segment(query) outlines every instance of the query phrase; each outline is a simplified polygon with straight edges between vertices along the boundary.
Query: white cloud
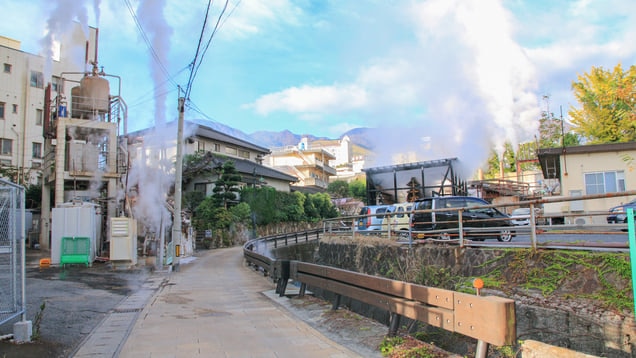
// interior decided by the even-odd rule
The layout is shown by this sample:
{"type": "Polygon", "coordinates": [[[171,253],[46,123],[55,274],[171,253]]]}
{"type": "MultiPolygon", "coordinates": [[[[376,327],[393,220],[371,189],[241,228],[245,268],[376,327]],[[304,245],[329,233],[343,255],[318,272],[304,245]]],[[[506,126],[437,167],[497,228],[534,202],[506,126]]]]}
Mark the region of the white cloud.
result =
{"type": "Polygon", "coordinates": [[[368,102],[367,95],[364,89],[354,85],[349,85],[341,86],[338,85],[334,86],[306,86],[289,88],[280,92],[265,95],[256,100],[252,105],[259,114],[266,115],[275,111],[283,111],[300,114],[306,112],[323,114],[343,112],[363,108],[368,102]]]}

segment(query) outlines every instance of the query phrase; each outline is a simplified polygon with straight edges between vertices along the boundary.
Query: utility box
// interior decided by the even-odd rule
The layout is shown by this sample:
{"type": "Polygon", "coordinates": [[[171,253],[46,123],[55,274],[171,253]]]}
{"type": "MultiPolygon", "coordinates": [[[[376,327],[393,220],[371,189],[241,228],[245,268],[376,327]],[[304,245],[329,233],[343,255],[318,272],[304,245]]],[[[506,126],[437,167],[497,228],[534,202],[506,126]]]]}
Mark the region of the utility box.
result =
{"type": "Polygon", "coordinates": [[[88,250],[85,255],[88,255],[89,265],[94,261],[96,255],[96,251],[98,235],[98,227],[101,222],[97,205],[92,203],[84,202],[82,203],[65,203],[60,205],[52,210],[51,245],[51,265],[55,266],[60,265],[64,242],[65,238],[74,238],[78,237],[87,238],[81,240],[88,240],[88,250]]]}
{"type": "Polygon", "coordinates": [[[120,217],[118,218],[111,218],[110,225],[110,260],[113,267],[120,265],[133,266],[137,264],[137,223],[133,218],[120,217]]]}

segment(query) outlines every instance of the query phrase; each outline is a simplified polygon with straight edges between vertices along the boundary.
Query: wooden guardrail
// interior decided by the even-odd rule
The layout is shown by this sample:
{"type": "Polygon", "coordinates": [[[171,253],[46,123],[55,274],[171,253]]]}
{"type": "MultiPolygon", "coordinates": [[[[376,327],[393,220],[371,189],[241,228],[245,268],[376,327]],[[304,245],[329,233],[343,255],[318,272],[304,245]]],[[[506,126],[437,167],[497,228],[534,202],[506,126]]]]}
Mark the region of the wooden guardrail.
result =
{"type": "Polygon", "coordinates": [[[308,238],[309,234],[293,235],[294,240],[289,240],[289,234],[253,240],[244,245],[244,257],[248,264],[262,271],[265,276],[269,276],[276,284],[276,292],[281,296],[285,295],[286,287],[290,279],[301,283],[300,295],[304,295],[307,286],[327,290],[337,295],[332,309],[338,309],[342,295],[386,310],[391,314],[389,335],[395,335],[399,326],[400,317],[405,317],[453,332],[459,333],[476,339],[483,342],[499,346],[515,344],[516,337],[515,300],[494,296],[481,296],[425,286],[324,266],[299,261],[271,258],[258,251],[258,247],[262,248],[262,242],[268,242],[276,248],[281,242],[286,245],[298,242],[296,238],[308,238]]]}
{"type": "MultiPolygon", "coordinates": [[[[498,346],[515,344],[516,335],[515,300],[494,296],[481,296],[430,287],[363,274],[331,267],[295,261],[289,261],[289,278],[301,283],[300,295],[304,294],[307,286],[319,288],[336,293],[336,299],[332,307],[337,310],[342,295],[386,310],[391,313],[390,335],[394,335],[398,329],[400,316],[415,320],[453,332],[459,333],[498,346]]],[[[277,290],[283,296],[287,280],[283,277],[284,283],[277,284],[277,290]]]]}

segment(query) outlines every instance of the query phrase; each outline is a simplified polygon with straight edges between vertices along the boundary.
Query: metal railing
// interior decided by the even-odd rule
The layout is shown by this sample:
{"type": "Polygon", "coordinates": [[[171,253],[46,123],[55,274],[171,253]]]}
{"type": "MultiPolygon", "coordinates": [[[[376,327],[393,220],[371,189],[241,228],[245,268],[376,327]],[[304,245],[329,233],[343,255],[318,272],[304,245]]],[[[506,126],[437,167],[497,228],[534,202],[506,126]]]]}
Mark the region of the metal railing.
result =
{"type": "MultiPolygon", "coordinates": [[[[507,212],[518,207],[527,207],[531,209],[528,218],[528,225],[520,225],[481,227],[489,220],[501,220],[499,219],[474,219],[468,218],[463,215],[469,208],[452,208],[421,210],[414,210],[410,212],[408,230],[396,230],[392,222],[392,218],[402,213],[394,212],[388,212],[380,214],[362,215],[326,219],[323,224],[325,233],[338,233],[342,235],[349,235],[353,238],[363,235],[374,235],[402,241],[406,238],[410,244],[419,239],[457,243],[461,246],[479,246],[475,241],[485,237],[492,237],[509,230],[513,236],[528,235],[530,239],[530,245],[536,249],[538,245],[537,235],[561,235],[565,233],[575,233],[579,235],[596,235],[615,232],[620,230],[627,231],[627,224],[612,224],[602,223],[610,212],[601,210],[590,212],[579,211],[559,212],[546,212],[540,209],[546,204],[556,204],[572,202],[580,202],[636,195],[636,191],[627,191],[619,193],[615,193],[539,199],[474,207],[469,210],[495,208],[507,212]],[[437,213],[454,212],[459,219],[451,221],[441,221],[447,228],[442,229],[418,230],[413,230],[411,219],[415,213],[437,213]],[[377,230],[359,230],[357,224],[371,216],[376,217],[381,216],[385,218],[377,230]]],[[[433,222],[419,222],[425,226],[433,222]]]]}
{"type": "Polygon", "coordinates": [[[22,322],[26,320],[25,277],[25,192],[24,188],[7,181],[0,179],[0,326],[21,315],[22,322]]]}

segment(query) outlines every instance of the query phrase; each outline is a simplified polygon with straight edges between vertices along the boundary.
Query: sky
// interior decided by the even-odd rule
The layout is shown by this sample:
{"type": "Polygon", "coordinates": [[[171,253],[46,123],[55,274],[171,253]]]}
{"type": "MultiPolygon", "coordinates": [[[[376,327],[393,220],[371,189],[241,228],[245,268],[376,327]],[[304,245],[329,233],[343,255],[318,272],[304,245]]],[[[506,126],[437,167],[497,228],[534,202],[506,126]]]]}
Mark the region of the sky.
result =
{"type": "Polygon", "coordinates": [[[567,120],[569,106],[578,106],[571,92],[571,83],[594,66],[612,69],[620,63],[625,68],[636,63],[636,2],[621,0],[589,0],[567,1],[525,0],[232,0],[212,2],[199,52],[195,58],[209,1],[201,0],[4,0],[0,35],[20,40],[24,51],[43,54],[42,39],[62,29],[58,24],[74,20],[99,28],[99,63],[106,73],[121,76],[122,95],[129,107],[128,120],[130,130],[144,129],[161,120],[176,120],[178,96],[187,95],[186,119],[207,119],[247,132],[288,130],[294,133],[337,138],[350,129],[361,127],[379,128],[381,135],[376,139],[379,165],[457,157],[474,168],[482,165],[492,149],[500,151],[506,141],[515,144],[534,139],[541,111],[547,110],[567,120]]]}

